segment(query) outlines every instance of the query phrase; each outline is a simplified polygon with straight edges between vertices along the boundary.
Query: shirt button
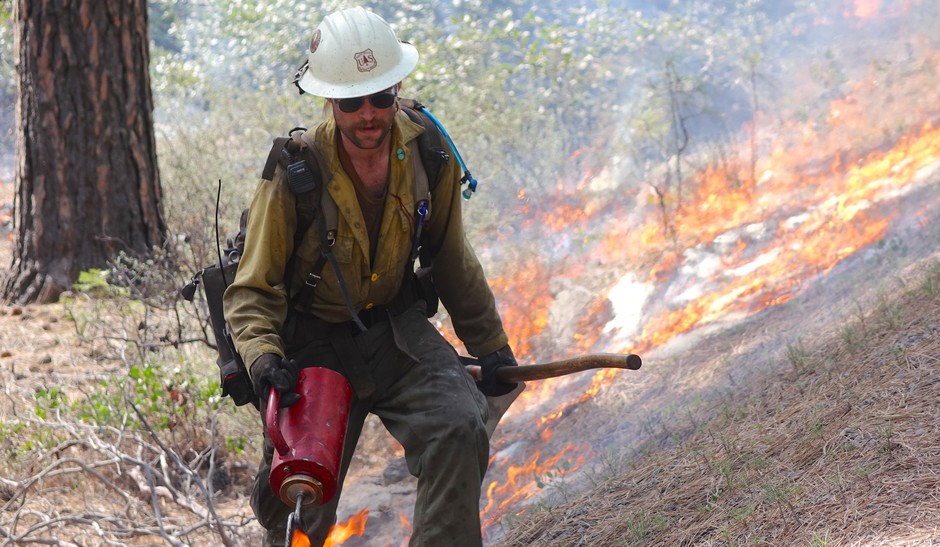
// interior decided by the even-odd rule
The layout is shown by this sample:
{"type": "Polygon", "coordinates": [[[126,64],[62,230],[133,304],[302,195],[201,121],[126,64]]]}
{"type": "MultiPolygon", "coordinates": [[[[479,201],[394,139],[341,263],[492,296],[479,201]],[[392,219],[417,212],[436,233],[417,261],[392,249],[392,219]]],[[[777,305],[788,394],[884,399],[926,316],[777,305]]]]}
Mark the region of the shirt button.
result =
{"type": "Polygon", "coordinates": [[[367,310],[372,309],[374,306],[374,304],[372,303],[368,303],[363,307],[367,310]]]}
{"type": "Polygon", "coordinates": [[[376,282],[378,278],[378,274],[377,273],[373,273],[371,276],[371,280],[372,282],[376,282]]]}

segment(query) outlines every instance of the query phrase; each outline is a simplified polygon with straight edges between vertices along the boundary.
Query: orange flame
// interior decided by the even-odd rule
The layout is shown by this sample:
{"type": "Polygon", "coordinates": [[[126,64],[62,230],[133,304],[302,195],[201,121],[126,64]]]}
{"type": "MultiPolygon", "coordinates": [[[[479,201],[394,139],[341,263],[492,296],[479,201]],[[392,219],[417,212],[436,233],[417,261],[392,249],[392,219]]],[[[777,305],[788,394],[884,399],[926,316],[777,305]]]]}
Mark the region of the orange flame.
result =
{"type": "Polygon", "coordinates": [[[331,528],[330,533],[324,544],[324,547],[333,547],[341,544],[354,535],[361,537],[365,530],[365,526],[368,519],[368,509],[363,509],[344,523],[340,524],[336,524],[331,528]]]}
{"type": "Polygon", "coordinates": [[[569,444],[557,454],[552,457],[542,461],[538,449],[533,453],[523,465],[510,465],[507,470],[505,483],[501,484],[497,481],[490,482],[486,494],[488,501],[482,513],[487,514],[495,508],[503,510],[509,505],[529,498],[540,488],[544,486],[543,480],[565,476],[580,467],[586,456],[592,452],[589,447],[576,448],[569,444]]]}
{"type": "Polygon", "coordinates": [[[399,521],[403,530],[405,538],[405,544],[407,545],[409,539],[412,531],[412,526],[410,521],[404,513],[399,513],[399,521]]]}
{"type": "MultiPolygon", "coordinates": [[[[940,128],[929,122],[885,145],[888,121],[879,119],[866,93],[878,90],[877,76],[856,85],[854,91],[830,104],[827,128],[821,128],[812,122],[794,123],[775,133],[764,149],[769,151],[754,171],[733,165],[707,166],[689,182],[671,234],[664,228],[656,201],[645,201],[638,192],[631,223],[613,206],[571,206],[575,196],[559,196],[557,208],[543,220],[526,221],[552,242],[592,225],[606,227],[592,249],[582,240],[579,245],[589,249],[570,259],[581,267],[550,265],[543,259],[526,259],[517,274],[501,276],[494,286],[510,339],[517,347],[531,349],[530,339],[548,327],[546,311],[554,302],[548,284],[554,277],[583,275],[585,264],[592,260],[607,267],[624,265],[625,273],[646,272],[648,284],[661,288],[675,282],[680,294],[661,299],[647,310],[635,338],[614,343],[599,332],[612,315],[606,294],[585,306],[569,351],[590,352],[604,344],[602,351],[636,351],[660,347],[686,332],[719,321],[749,316],[793,298],[811,278],[826,274],[853,254],[884,239],[897,215],[895,199],[929,183],[940,170],[940,128]],[[697,254],[714,257],[712,269],[700,275],[686,272],[697,254]],[[854,150],[872,150],[866,155],[857,155],[854,150]],[[688,277],[697,285],[683,285],[688,277]],[[560,226],[559,217],[569,222],[560,226]]],[[[509,507],[536,494],[536,477],[572,451],[568,445],[548,460],[535,450],[521,467],[506,461],[492,461],[483,522],[496,523],[509,507]]],[[[564,404],[551,403],[558,381],[530,385],[513,407],[518,412],[542,402],[555,405],[550,410],[541,410],[531,440],[544,448],[554,439],[552,426],[574,406],[592,396],[620,371],[597,372],[580,395],[565,394],[564,404]]],[[[879,10],[871,1],[858,9],[879,10]]],[[[930,119],[931,108],[914,116],[930,119]]],[[[576,458],[567,469],[574,471],[582,460],[576,458]]],[[[928,62],[940,66],[936,56],[928,62]]]]}
{"type": "Polygon", "coordinates": [[[295,528],[292,535],[290,546],[293,547],[311,547],[311,542],[307,534],[298,528],[295,528]]]}
{"type": "MultiPolygon", "coordinates": [[[[679,308],[667,311],[647,322],[640,339],[641,347],[660,347],[677,335],[735,312],[753,314],[773,304],[788,300],[809,276],[827,273],[845,258],[883,238],[894,215],[893,210],[875,218],[870,211],[877,202],[895,196],[917,176],[917,172],[928,167],[940,159],[940,130],[927,122],[918,133],[902,138],[889,151],[873,153],[837,178],[825,175],[831,182],[827,185],[822,178],[809,177],[801,187],[818,188],[806,203],[806,212],[798,217],[783,218],[778,224],[776,236],[781,245],[749,260],[738,254],[739,262],[727,262],[726,274],[729,278],[722,288],[708,293],[679,308]]],[[[710,219],[720,229],[731,227],[710,219]]],[[[725,201],[734,202],[736,197],[732,191],[725,201]]],[[[771,195],[766,187],[762,192],[764,197],[771,195]]],[[[703,226],[697,233],[709,233],[703,226]]],[[[703,238],[715,238],[711,233],[703,238]]],[[[749,202],[742,199],[742,207],[749,202]]]]}

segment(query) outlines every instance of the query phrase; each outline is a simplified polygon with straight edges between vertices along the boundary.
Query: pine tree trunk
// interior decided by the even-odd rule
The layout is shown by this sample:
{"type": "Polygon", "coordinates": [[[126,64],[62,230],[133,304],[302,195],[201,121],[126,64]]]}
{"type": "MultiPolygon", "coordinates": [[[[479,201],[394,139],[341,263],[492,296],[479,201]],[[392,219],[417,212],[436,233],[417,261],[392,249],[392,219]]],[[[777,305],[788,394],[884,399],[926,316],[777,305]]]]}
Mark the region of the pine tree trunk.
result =
{"type": "Polygon", "coordinates": [[[75,281],[82,270],[107,267],[108,261],[121,251],[136,257],[146,256],[165,242],[166,228],[163,217],[153,127],[153,103],[149,77],[149,41],[146,0],[15,0],[16,47],[19,56],[17,117],[16,226],[13,265],[3,284],[3,298],[10,303],[52,302],[75,281]]]}

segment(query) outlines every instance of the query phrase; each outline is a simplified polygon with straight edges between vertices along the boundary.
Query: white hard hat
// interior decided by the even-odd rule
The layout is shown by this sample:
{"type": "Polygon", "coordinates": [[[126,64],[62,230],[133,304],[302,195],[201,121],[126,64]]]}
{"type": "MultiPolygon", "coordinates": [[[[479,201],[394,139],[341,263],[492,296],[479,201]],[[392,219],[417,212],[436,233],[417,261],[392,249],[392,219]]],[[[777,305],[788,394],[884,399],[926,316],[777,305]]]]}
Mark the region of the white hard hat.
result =
{"type": "Polygon", "coordinates": [[[307,54],[307,63],[300,70],[295,82],[303,92],[326,98],[345,98],[365,96],[387,89],[398,83],[416,67],[418,60],[417,50],[409,44],[400,42],[388,23],[379,16],[360,7],[335,12],[327,16],[314,31],[307,54]]]}

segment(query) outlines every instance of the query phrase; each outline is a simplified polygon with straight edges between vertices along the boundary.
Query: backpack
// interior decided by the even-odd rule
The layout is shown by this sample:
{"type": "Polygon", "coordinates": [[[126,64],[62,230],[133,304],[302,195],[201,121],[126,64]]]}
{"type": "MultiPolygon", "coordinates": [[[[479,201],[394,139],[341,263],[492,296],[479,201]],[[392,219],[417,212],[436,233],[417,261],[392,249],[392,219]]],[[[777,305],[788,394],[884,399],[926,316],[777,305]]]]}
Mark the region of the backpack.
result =
{"type": "MultiPolygon", "coordinates": [[[[262,172],[262,179],[272,180],[278,162],[287,170],[289,187],[296,196],[297,226],[294,236],[295,249],[313,222],[318,222],[321,255],[308,274],[308,281],[300,295],[287,295],[292,302],[310,299],[322,269],[332,258],[329,239],[336,229],[337,207],[328,192],[322,191],[323,184],[329,177],[320,153],[303,138],[306,128],[296,128],[288,132],[288,136],[275,138],[262,172]]],[[[227,287],[234,281],[240,258],[244,252],[245,234],[249,210],[245,208],[241,214],[238,233],[228,239],[226,248],[220,251],[218,261],[197,271],[181,292],[184,299],[192,303],[198,286],[202,285],[218,355],[216,363],[219,368],[222,395],[231,397],[236,407],[251,403],[257,408],[259,404],[245,364],[236,349],[224,315],[223,296],[227,287]]],[[[421,228],[426,220],[428,197],[439,181],[453,146],[447,133],[420,102],[402,98],[398,103],[412,121],[426,128],[411,146],[416,147],[415,162],[416,231],[411,258],[416,259],[420,248],[421,228]]],[[[285,280],[293,275],[293,256],[285,267],[285,280]]],[[[343,290],[354,320],[358,321],[348,297],[343,290]]],[[[464,177],[475,183],[468,171],[464,177]]],[[[429,282],[428,275],[421,282],[429,282]]],[[[344,286],[340,275],[340,286],[344,286]]]]}

